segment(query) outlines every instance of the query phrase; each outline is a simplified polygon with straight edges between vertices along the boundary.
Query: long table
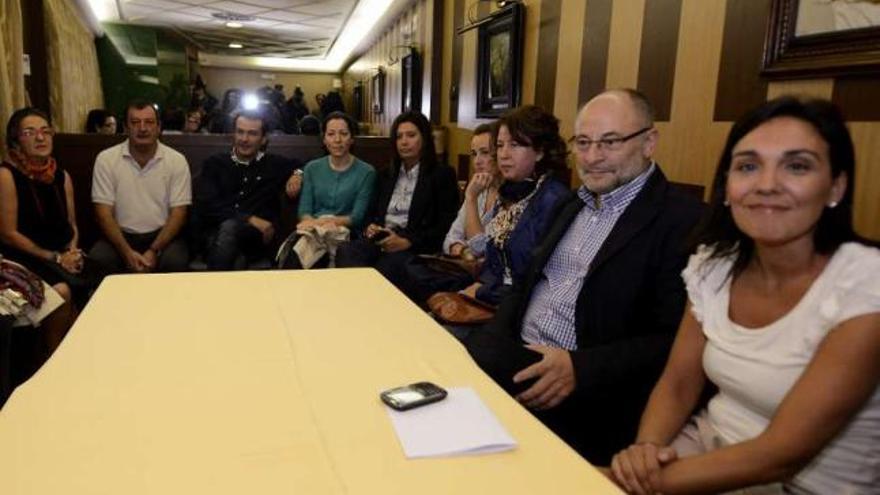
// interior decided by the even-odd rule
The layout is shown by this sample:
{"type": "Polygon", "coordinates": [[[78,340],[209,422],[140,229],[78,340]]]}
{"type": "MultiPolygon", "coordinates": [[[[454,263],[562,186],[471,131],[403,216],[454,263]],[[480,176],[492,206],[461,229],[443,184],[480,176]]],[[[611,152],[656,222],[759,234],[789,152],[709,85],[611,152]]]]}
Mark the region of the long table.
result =
{"type": "Polygon", "coordinates": [[[351,494],[620,493],[606,479],[514,401],[477,368],[462,346],[372,269],[111,276],[105,280],[56,353],[32,379],[18,388],[0,414],[0,493],[5,494],[351,494]],[[513,451],[489,455],[411,460],[405,457],[377,393],[384,388],[427,379],[446,387],[471,386],[520,445],[513,451]]]}

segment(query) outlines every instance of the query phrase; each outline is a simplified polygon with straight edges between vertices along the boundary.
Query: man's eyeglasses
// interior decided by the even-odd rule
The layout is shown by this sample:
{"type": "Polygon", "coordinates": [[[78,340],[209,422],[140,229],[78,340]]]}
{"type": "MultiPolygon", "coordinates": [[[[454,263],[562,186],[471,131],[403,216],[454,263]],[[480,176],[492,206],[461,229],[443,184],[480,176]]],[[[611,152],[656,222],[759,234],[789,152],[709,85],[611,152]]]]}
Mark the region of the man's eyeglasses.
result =
{"type": "Polygon", "coordinates": [[[623,143],[632,139],[653,129],[653,127],[645,127],[633,133],[621,137],[605,138],[594,140],[588,138],[584,136],[574,136],[569,140],[578,150],[583,152],[588,151],[591,146],[595,144],[598,151],[604,152],[607,151],[616,151],[622,148],[623,143]]]}
{"type": "Polygon", "coordinates": [[[50,137],[54,136],[55,132],[54,128],[48,127],[43,127],[38,129],[29,127],[20,130],[19,137],[32,138],[38,135],[41,135],[45,137],[50,137]]]}

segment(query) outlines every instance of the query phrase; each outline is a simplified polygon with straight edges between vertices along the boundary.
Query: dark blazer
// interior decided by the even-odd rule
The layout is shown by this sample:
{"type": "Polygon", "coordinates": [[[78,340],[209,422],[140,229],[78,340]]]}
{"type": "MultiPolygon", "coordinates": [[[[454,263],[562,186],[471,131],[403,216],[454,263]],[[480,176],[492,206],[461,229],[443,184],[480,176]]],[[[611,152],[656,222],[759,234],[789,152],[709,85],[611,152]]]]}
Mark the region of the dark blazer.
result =
{"type": "MultiPolygon", "coordinates": [[[[396,233],[412,242],[411,252],[418,254],[440,252],[445,235],[456,216],[460,201],[457,181],[453,169],[443,164],[428,166],[421,164],[408,215],[407,227],[396,233]]],[[[400,166],[391,166],[380,175],[377,185],[377,191],[366,223],[384,225],[387,209],[400,172],[400,166]]]]}
{"type": "MultiPolygon", "coordinates": [[[[579,411],[577,415],[592,460],[605,459],[632,442],[647,399],[663,368],[685,307],[686,293],[680,274],[687,262],[686,239],[702,213],[703,206],[700,201],[670,185],[658,167],[621,216],[597,254],[585,278],[577,303],[575,321],[578,349],[571,352],[576,378],[576,391],[565,402],[574,402],[579,411]]],[[[557,220],[549,229],[544,242],[536,249],[535,260],[521,285],[503,302],[489,328],[519,339],[524,315],[533,289],[543,276],[543,268],[584,204],[574,192],[560,207],[557,220]]]]}

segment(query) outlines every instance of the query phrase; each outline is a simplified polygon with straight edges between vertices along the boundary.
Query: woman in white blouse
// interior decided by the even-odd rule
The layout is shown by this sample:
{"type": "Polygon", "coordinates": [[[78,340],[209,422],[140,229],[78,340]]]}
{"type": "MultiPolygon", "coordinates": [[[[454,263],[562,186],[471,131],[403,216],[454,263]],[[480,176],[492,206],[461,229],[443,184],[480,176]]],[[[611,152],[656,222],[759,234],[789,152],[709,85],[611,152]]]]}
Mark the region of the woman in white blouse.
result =
{"type": "Polygon", "coordinates": [[[485,225],[491,220],[501,181],[501,176],[494,157],[493,147],[491,142],[492,128],[490,124],[481,124],[474,129],[471,144],[471,155],[474,167],[474,172],[465,190],[465,198],[456,218],[447,234],[443,244],[443,253],[454,257],[480,258],[484,255],[486,244],[485,225]]]}
{"type": "MultiPolygon", "coordinates": [[[[493,217],[501,183],[501,175],[494,157],[494,148],[491,141],[493,128],[491,124],[481,124],[474,129],[471,144],[471,154],[474,171],[465,190],[464,199],[455,219],[448,231],[443,242],[443,255],[454,259],[464,267],[469,265],[476,272],[485,255],[487,239],[485,227],[493,217]]],[[[398,288],[413,301],[423,306],[432,294],[443,291],[456,291],[469,286],[475,281],[475,275],[464,270],[452,271],[447,267],[440,269],[421,258],[414,258],[407,263],[405,274],[397,284],[398,288]]]]}
{"type": "Polygon", "coordinates": [[[690,299],[666,368],[645,408],[636,442],[613,458],[613,478],[629,493],[779,493],[856,494],[880,493],[880,251],[861,241],[852,228],[854,153],[851,139],[840,113],[827,101],[784,97],[768,102],[743,118],[732,129],[715,174],[710,215],[697,239],[701,245],[683,273],[690,299]],[[704,387],[710,381],[719,388],[704,410],[694,412],[704,387]]]}

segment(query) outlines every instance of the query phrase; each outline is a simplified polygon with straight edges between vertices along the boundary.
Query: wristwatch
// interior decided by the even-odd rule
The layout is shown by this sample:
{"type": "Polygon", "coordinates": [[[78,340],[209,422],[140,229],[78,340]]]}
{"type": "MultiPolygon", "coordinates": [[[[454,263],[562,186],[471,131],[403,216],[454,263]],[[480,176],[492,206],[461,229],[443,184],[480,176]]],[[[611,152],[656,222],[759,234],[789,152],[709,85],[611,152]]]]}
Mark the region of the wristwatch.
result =
{"type": "Polygon", "coordinates": [[[61,263],[62,255],[61,253],[57,251],[53,251],[52,253],[53,255],[53,259],[55,263],[60,265],[61,263]]]}

